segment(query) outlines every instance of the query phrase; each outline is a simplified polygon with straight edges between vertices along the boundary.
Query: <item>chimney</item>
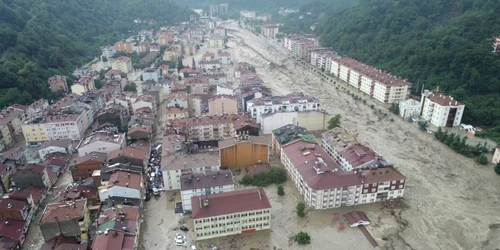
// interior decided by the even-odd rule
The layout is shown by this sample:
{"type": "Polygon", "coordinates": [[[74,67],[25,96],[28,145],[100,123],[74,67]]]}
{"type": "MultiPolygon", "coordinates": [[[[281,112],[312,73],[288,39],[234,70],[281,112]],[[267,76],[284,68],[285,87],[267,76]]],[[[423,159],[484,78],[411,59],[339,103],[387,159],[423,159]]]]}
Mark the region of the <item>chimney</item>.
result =
{"type": "Polygon", "coordinates": [[[128,173],[127,176],[127,178],[130,178],[130,173],[128,173]]]}
{"type": "Polygon", "coordinates": [[[12,204],[10,202],[8,205],[8,208],[12,208],[12,204]]]}
{"type": "Polygon", "coordinates": [[[203,201],[203,207],[205,207],[209,206],[209,201],[210,200],[206,199],[204,200],[203,201]]]}
{"type": "Polygon", "coordinates": [[[124,185],[127,187],[130,185],[127,183],[124,185]]]}

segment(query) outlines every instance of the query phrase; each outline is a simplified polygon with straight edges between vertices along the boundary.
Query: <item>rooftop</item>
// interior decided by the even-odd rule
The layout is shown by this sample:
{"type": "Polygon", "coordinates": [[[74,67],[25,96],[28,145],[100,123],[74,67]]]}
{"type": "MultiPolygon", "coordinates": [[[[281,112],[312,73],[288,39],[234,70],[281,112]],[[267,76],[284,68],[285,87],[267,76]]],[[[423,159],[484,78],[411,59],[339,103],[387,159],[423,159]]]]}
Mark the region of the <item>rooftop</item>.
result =
{"type": "Polygon", "coordinates": [[[56,219],[61,220],[76,218],[83,218],[87,201],[88,200],[84,199],[82,200],[77,200],[69,202],[48,204],[45,209],[40,219],[39,223],[43,223],[52,221],[56,219]]]}
{"type": "Polygon", "coordinates": [[[191,197],[192,205],[192,218],[197,219],[204,218],[250,211],[270,209],[271,205],[263,188],[252,188],[250,189],[244,189],[228,192],[195,197],[191,197]]]}
{"type": "Polygon", "coordinates": [[[135,243],[135,234],[126,233],[115,229],[111,229],[107,231],[109,232],[98,234],[96,235],[92,245],[91,249],[96,250],[133,250],[135,243]]]}
{"type": "Polygon", "coordinates": [[[202,189],[210,187],[215,187],[229,185],[235,184],[234,183],[232,174],[230,170],[221,170],[215,172],[209,171],[204,173],[186,174],[180,176],[181,187],[181,191],[196,189],[202,189]]]}
{"type": "Polygon", "coordinates": [[[209,102],[219,99],[226,99],[237,100],[236,97],[229,95],[217,95],[215,96],[214,96],[208,100],[209,102]]]}
{"type": "Polygon", "coordinates": [[[69,139],[62,139],[60,140],[55,140],[47,141],[43,142],[40,148],[44,148],[54,146],[52,147],[57,147],[66,148],[71,144],[71,140],[69,139]]]}
{"type": "Polygon", "coordinates": [[[350,146],[342,151],[339,152],[341,156],[349,162],[353,167],[357,167],[375,160],[379,157],[375,152],[368,147],[364,145],[360,144],[355,144],[350,146]]]}
{"type": "Polygon", "coordinates": [[[70,166],[74,166],[90,160],[101,162],[105,162],[107,158],[107,154],[106,153],[98,152],[92,152],[92,153],[79,157],[81,156],[76,157],[69,165],[70,166]]]}
{"type": "Polygon", "coordinates": [[[260,125],[254,122],[253,118],[248,114],[230,114],[232,115],[212,116],[208,116],[197,118],[188,118],[172,120],[168,121],[172,127],[172,128],[177,129],[181,129],[185,127],[185,126],[189,127],[206,126],[216,126],[226,124],[233,124],[233,129],[239,129],[247,125],[256,127],[260,127],[260,125]]]}
{"type": "MultiPolygon", "coordinates": [[[[214,151],[186,154],[176,150],[178,148],[171,148],[170,150],[166,150],[163,147],[162,152],[161,169],[164,170],[190,169],[194,168],[210,166],[220,166],[219,158],[219,154],[214,151]]],[[[173,145],[178,145],[177,143],[173,145]]],[[[180,148],[180,144],[178,147],[180,148]]],[[[165,144],[162,145],[165,146],[165,144]]]]}
{"type": "MultiPolygon", "coordinates": [[[[0,219],[0,235],[2,236],[2,240],[5,239],[11,240],[15,241],[20,240],[23,235],[23,230],[25,226],[26,222],[25,220],[13,219],[8,218],[10,219],[0,219]]],[[[13,242],[14,244],[13,246],[5,248],[1,248],[4,249],[14,249],[16,243],[17,245],[17,242],[13,242]]],[[[2,247],[6,247],[4,243],[2,247]]]]}
{"type": "Polygon", "coordinates": [[[319,103],[319,102],[316,98],[309,96],[306,95],[302,93],[293,93],[283,96],[262,97],[248,101],[248,103],[252,103],[254,106],[269,105],[282,105],[300,103],[319,103]]]}
{"type": "Polygon", "coordinates": [[[20,110],[15,109],[11,107],[9,107],[2,109],[0,112],[0,125],[2,126],[6,125],[10,122],[14,120],[18,115],[22,113],[22,111],[20,110]]]}
{"type": "Polygon", "coordinates": [[[149,146],[147,145],[142,145],[136,144],[134,143],[122,149],[117,149],[110,152],[108,156],[108,161],[122,156],[126,158],[131,158],[143,160],[147,160],[149,155],[149,146]]]}
{"type": "Polygon", "coordinates": [[[229,147],[236,145],[240,143],[249,142],[253,144],[258,144],[265,145],[269,146],[270,144],[268,137],[260,136],[255,136],[241,135],[236,137],[224,140],[222,140],[218,141],[218,142],[219,149],[221,149],[229,147]]]}
{"type": "Polygon", "coordinates": [[[0,199],[0,208],[6,208],[18,210],[22,210],[27,204],[27,202],[14,199],[7,198],[4,198],[0,199]]]}
{"type": "Polygon", "coordinates": [[[285,145],[293,141],[301,139],[301,140],[305,140],[311,142],[315,142],[316,140],[315,136],[306,129],[302,127],[294,125],[289,124],[279,128],[272,131],[274,137],[281,146],[285,145]]]}
{"type": "Polygon", "coordinates": [[[340,152],[349,147],[355,144],[356,144],[360,143],[356,140],[356,135],[353,135],[343,128],[339,127],[336,127],[323,133],[322,134],[322,140],[325,142],[334,149],[339,152],[340,152]]]}
{"type": "Polygon", "coordinates": [[[167,108],[166,109],[166,114],[181,114],[187,112],[183,109],[185,108],[177,108],[173,107],[169,107],[167,108]]]}
{"type": "Polygon", "coordinates": [[[133,173],[122,171],[115,171],[111,176],[108,183],[108,188],[110,188],[114,186],[118,186],[131,188],[136,189],[141,189],[142,177],[142,175],[137,173],[133,173]]]}
{"type": "Polygon", "coordinates": [[[438,104],[442,106],[458,106],[463,105],[463,104],[453,99],[453,97],[441,94],[442,93],[431,93],[427,98],[433,102],[438,104]]]}
{"type": "Polygon", "coordinates": [[[96,143],[94,142],[99,143],[103,142],[117,144],[122,144],[123,141],[125,137],[125,134],[115,134],[102,132],[100,133],[96,133],[89,136],[83,139],[80,143],[77,148],[83,147],[89,144],[96,143]]]}
{"type": "Polygon", "coordinates": [[[131,58],[125,56],[121,56],[115,59],[118,61],[127,62],[131,61],[131,58]]]}

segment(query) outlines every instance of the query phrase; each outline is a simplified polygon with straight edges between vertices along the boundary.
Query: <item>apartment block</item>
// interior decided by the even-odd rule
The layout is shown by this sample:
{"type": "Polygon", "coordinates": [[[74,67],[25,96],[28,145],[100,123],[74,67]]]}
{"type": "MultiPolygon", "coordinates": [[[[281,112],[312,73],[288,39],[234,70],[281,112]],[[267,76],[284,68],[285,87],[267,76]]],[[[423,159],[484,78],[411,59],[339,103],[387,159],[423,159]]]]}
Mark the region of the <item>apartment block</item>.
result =
{"type": "Polygon", "coordinates": [[[277,24],[262,24],[261,27],[261,35],[265,37],[275,38],[276,36],[279,32],[279,25],[277,24]]]}
{"type": "Polygon", "coordinates": [[[90,75],[87,75],[83,76],[76,82],[71,86],[71,89],[72,93],[79,95],[82,95],[87,92],[92,90],[96,89],[95,86],[94,78],[90,75]]]}
{"type": "Polygon", "coordinates": [[[463,114],[465,107],[465,105],[453,99],[453,97],[445,95],[441,93],[433,93],[426,90],[422,96],[421,103],[421,111],[420,116],[427,121],[434,125],[438,127],[454,127],[460,125],[463,114]]]}
{"type": "Polygon", "coordinates": [[[377,202],[402,197],[404,193],[404,189],[406,185],[406,177],[403,175],[392,166],[383,167],[381,166],[350,171],[346,171],[339,166],[323,149],[316,144],[299,140],[287,145],[282,148],[281,155],[281,161],[285,167],[290,178],[295,184],[306,204],[312,209],[327,209],[338,207],[377,202]]]}
{"type": "Polygon", "coordinates": [[[46,206],[38,223],[43,237],[46,242],[59,236],[74,237],[79,241],[88,241],[89,239],[87,231],[90,224],[90,217],[86,199],[82,199],[63,203],[53,203],[46,206]]]}
{"type": "Polygon", "coordinates": [[[119,41],[114,44],[114,50],[116,51],[131,52],[133,51],[132,47],[132,44],[128,42],[124,41],[119,41]]]}
{"type": "Polygon", "coordinates": [[[82,138],[86,129],[87,129],[89,125],[87,121],[87,110],[83,110],[80,114],[64,114],[41,116],[30,119],[22,124],[22,129],[25,140],[28,145],[39,145],[42,141],[65,139],[78,140],[82,138]]]}
{"type": "Polygon", "coordinates": [[[201,173],[209,171],[219,171],[220,169],[219,156],[215,151],[208,148],[200,149],[197,145],[190,142],[184,142],[182,136],[175,134],[170,134],[163,138],[161,158],[162,156],[161,164],[161,168],[163,172],[164,186],[166,190],[176,190],[181,189],[181,184],[180,175],[187,174],[201,173]]]}
{"type": "Polygon", "coordinates": [[[298,126],[291,124],[283,126],[272,131],[272,139],[271,144],[272,148],[272,152],[274,156],[280,158],[281,156],[281,148],[288,144],[298,140],[308,141],[311,142],[315,142],[316,140],[315,136],[306,129],[304,127],[298,126]]]}
{"type": "Polygon", "coordinates": [[[407,99],[409,100],[401,101],[399,103],[399,115],[402,117],[406,119],[410,117],[418,117],[420,116],[421,104],[419,101],[412,99],[407,99]]]}
{"type": "Polygon", "coordinates": [[[293,93],[285,96],[261,97],[263,98],[254,99],[247,102],[247,109],[251,114],[253,118],[255,118],[258,123],[262,123],[262,115],[264,114],[283,111],[303,111],[318,110],[320,106],[319,102],[316,98],[305,95],[301,93],[293,93]]]}
{"type": "Polygon", "coordinates": [[[271,205],[267,196],[262,188],[252,188],[202,196],[192,197],[191,200],[193,210],[192,217],[194,221],[194,233],[197,240],[201,240],[252,232],[271,229],[271,205]]]}
{"type": "Polygon", "coordinates": [[[218,95],[208,100],[208,105],[209,115],[214,116],[212,115],[231,114],[237,114],[238,112],[237,100],[236,98],[232,96],[222,95],[218,95]]]}
{"type": "Polygon", "coordinates": [[[192,209],[191,198],[193,197],[214,194],[227,192],[234,191],[234,182],[231,170],[221,170],[219,171],[210,171],[202,173],[184,174],[180,176],[181,193],[183,210],[185,211],[187,210],[191,211],[192,209]]]}
{"type": "Polygon", "coordinates": [[[48,81],[49,87],[50,88],[52,92],[68,92],[68,88],[66,76],[59,75],[56,75],[49,77],[48,81]]]}
{"type": "Polygon", "coordinates": [[[82,157],[95,152],[99,152],[108,154],[114,150],[122,148],[126,146],[126,138],[125,133],[121,134],[115,134],[107,132],[98,132],[88,136],[80,141],[76,148],[78,151],[78,156],[82,157]]]}
{"type": "Polygon", "coordinates": [[[117,58],[111,62],[112,69],[120,70],[122,72],[127,74],[133,71],[133,67],[132,63],[131,58],[123,56],[117,58]]]}
{"type": "Polygon", "coordinates": [[[13,108],[13,106],[2,109],[0,112],[0,150],[2,150],[13,143],[18,135],[20,135],[22,128],[22,123],[24,120],[26,115],[24,110],[13,108]]]}
{"type": "Polygon", "coordinates": [[[147,70],[146,68],[142,74],[142,80],[145,81],[151,80],[157,83],[161,75],[160,69],[154,69],[148,68],[147,70]]]}

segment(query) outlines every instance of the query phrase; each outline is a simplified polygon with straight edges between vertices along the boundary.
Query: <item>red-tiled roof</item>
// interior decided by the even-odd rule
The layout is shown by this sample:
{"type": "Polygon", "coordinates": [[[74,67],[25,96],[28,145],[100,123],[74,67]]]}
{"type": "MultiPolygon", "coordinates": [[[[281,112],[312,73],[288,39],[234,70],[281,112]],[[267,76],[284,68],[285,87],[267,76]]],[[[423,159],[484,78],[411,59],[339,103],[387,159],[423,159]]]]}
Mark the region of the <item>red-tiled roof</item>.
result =
{"type": "Polygon", "coordinates": [[[363,183],[367,184],[385,182],[397,180],[405,180],[407,179],[403,174],[393,167],[384,167],[386,168],[381,168],[365,170],[362,171],[362,175],[363,183]]]}
{"type": "Polygon", "coordinates": [[[142,178],[141,174],[135,173],[131,173],[123,171],[115,171],[111,176],[108,183],[108,188],[110,188],[113,186],[118,186],[131,188],[140,190],[141,186],[142,178]]]}
{"type": "Polygon", "coordinates": [[[253,188],[249,189],[244,189],[228,192],[195,197],[191,197],[192,205],[192,215],[193,219],[196,219],[210,217],[256,210],[270,209],[271,205],[266,194],[265,193],[263,188],[253,188]],[[208,201],[208,205],[204,207],[205,201],[208,201]]]}
{"type": "Polygon", "coordinates": [[[367,146],[360,144],[355,144],[339,152],[341,156],[347,160],[353,167],[357,167],[374,160],[377,158],[377,154],[367,146]]]}
{"type": "Polygon", "coordinates": [[[356,224],[361,221],[368,222],[369,224],[370,220],[369,219],[364,212],[360,211],[351,211],[344,214],[343,215],[343,216],[350,225],[356,224]]]}
{"type": "Polygon", "coordinates": [[[98,219],[97,223],[100,225],[111,220],[117,219],[118,218],[122,218],[126,220],[138,220],[139,214],[139,208],[135,206],[119,205],[119,206],[102,210],[98,219]]]}
{"type": "Polygon", "coordinates": [[[107,154],[106,153],[98,152],[93,152],[91,153],[81,157],[78,157],[72,161],[69,165],[72,166],[78,165],[87,161],[90,161],[105,162],[107,158],[107,154]]]}
{"type": "Polygon", "coordinates": [[[43,172],[46,167],[42,165],[36,164],[29,164],[25,165],[22,169],[26,170],[30,170],[36,173],[40,173],[39,174],[43,172]]]}
{"type": "Polygon", "coordinates": [[[116,58],[116,60],[123,61],[123,62],[127,62],[131,61],[131,58],[125,56],[121,56],[121,57],[116,58]]]}
{"type": "Polygon", "coordinates": [[[25,220],[13,219],[8,218],[10,219],[0,219],[0,235],[4,238],[5,238],[17,241],[21,238],[23,234],[23,230],[25,226],[26,222],[25,220]]]}
{"type": "Polygon", "coordinates": [[[133,250],[135,242],[135,235],[126,233],[112,229],[110,229],[107,234],[97,234],[93,242],[91,249],[94,250],[133,250]]]}
{"type": "Polygon", "coordinates": [[[434,102],[442,106],[455,106],[464,105],[462,104],[456,100],[455,101],[452,97],[442,94],[436,94],[434,93],[430,95],[427,98],[433,102],[434,102]]]}
{"type": "Polygon", "coordinates": [[[221,170],[219,171],[211,171],[203,173],[187,174],[180,176],[181,186],[181,191],[187,190],[198,189],[202,189],[210,187],[215,187],[229,185],[233,184],[233,178],[232,174],[230,170],[221,170]]]}
{"type": "Polygon", "coordinates": [[[15,189],[12,193],[9,194],[9,198],[12,199],[24,201],[27,201],[27,198],[31,195],[33,199],[34,203],[38,203],[42,197],[45,191],[38,187],[34,186],[30,186],[26,188],[21,190],[19,190],[15,189]]]}
{"type": "Polygon", "coordinates": [[[0,199],[0,208],[8,208],[18,210],[22,210],[27,204],[27,202],[14,199],[7,198],[4,198],[0,199]]]}
{"type": "Polygon", "coordinates": [[[151,128],[146,126],[142,126],[138,125],[140,126],[136,126],[128,130],[128,133],[129,135],[134,133],[137,132],[141,132],[150,134],[149,133],[151,132],[151,128]]]}
{"type": "Polygon", "coordinates": [[[18,104],[13,104],[9,107],[13,107],[12,108],[21,110],[26,111],[29,107],[24,105],[18,104]]]}
{"type": "Polygon", "coordinates": [[[43,214],[40,219],[39,223],[43,223],[52,221],[56,218],[59,220],[63,220],[73,218],[82,218],[84,215],[84,208],[88,200],[84,199],[82,200],[76,200],[71,202],[61,203],[55,203],[47,205],[43,214]]]}

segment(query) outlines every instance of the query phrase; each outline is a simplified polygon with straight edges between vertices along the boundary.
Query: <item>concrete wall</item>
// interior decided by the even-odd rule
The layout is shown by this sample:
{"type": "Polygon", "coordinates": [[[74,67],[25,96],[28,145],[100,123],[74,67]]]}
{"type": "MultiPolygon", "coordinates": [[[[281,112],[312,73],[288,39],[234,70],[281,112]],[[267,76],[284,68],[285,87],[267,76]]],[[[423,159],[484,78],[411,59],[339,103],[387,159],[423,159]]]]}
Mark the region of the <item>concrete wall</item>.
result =
{"type": "Polygon", "coordinates": [[[271,134],[273,130],[284,126],[288,124],[298,125],[297,124],[297,116],[298,112],[279,112],[266,116],[262,117],[261,128],[263,134],[271,134]]]}
{"type": "Polygon", "coordinates": [[[309,131],[320,130],[327,130],[328,124],[329,118],[330,120],[330,115],[326,113],[318,111],[307,111],[305,112],[297,112],[297,125],[305,128],[309,131]]]}

